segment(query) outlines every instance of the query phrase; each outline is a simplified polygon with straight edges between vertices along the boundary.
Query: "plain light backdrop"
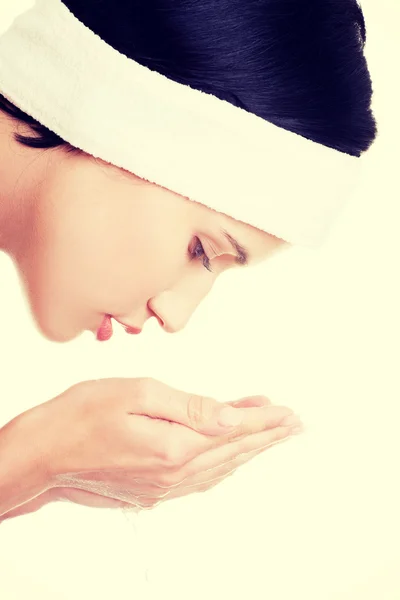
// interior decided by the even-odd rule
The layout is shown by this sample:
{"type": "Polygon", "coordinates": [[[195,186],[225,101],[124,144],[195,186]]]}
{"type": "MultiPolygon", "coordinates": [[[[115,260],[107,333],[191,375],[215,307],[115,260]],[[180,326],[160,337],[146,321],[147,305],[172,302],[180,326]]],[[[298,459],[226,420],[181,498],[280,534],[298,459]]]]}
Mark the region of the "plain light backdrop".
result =
{"type": "MultiPolygon", "coordinates": [[[[249,272],[224,275],[182,334],[166,335],[152,322],[138,339],[118,332],[107,345],[96,344],[90,333],[67,345],[54,345],[40,338],[32,322],[13,267],[5,255],[0,255],[0,325],[1,331],[0,426],[25,409],[46,401],[80,380],[112,376],[151,376],[180,389],[207,394],[224,401],[255,393],[269,395],[274,402],[287,404],[300,413],[307,427],[306,433],[259,456],[230,479],[208,493],[170,502],[153,512],[127,517],[118,511],[92,509],[62,503],[0,525],[0,597],[5,600],[97,600],[145,598],[204,599],[241,598],[283,600],[400,600],[399,433],[400,399],[399,184],[399,37],[400,7],[397,0],[363,0],[368,36],[366,52],[375,88],[373,105],[380,131],[378,139],[366,156],[364,181],[356,198],[349,204],[324,247],[317,251],[294,249],[249,272]]],[[[15,14],[31,5],[33,1],[1,0],[0,29],[7,28],[15,14]]]]}

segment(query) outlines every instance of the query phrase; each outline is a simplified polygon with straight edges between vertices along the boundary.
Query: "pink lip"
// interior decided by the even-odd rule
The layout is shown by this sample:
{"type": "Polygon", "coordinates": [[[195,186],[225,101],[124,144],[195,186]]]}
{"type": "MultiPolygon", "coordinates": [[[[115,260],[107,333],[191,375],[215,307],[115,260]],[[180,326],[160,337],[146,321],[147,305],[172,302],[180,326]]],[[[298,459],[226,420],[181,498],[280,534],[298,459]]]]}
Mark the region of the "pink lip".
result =
{"type": "Polygon", "coordinates": [[[125,331],[129,334],[133,334],[136,335],[141,333],[143,331],[140,329],[127,326],[124,326],[125,331]]]}
{"type": "Polygon", "coordinates": [[[136,335],[141,333],[142,329],[127,325],[119,320],[112,316],[108,314],[104,316],[103,321],[100,327],[97,332],[97,341],[108,341],[112,337],[113,333],[112,319],[119,323],[124,329],[126,333],[136,335]]]}
{"type": "Polygon", "coordinates": [[[119,323],[124,329],[126,333],[136,335],[141,333],[142,331],[142,329],[138,328],[128,325],[123,322],[119,320],[114,317],[112,317],[115,321],[119,323]]]}
{"type": "Polygon", "coordinates": [[[105,315],[103,319],[103,321],[97,332],[97,336],[96,336],[98,341],[107,341],[111,338],[113,334],[112,317],[109,315],[105,315]]]}

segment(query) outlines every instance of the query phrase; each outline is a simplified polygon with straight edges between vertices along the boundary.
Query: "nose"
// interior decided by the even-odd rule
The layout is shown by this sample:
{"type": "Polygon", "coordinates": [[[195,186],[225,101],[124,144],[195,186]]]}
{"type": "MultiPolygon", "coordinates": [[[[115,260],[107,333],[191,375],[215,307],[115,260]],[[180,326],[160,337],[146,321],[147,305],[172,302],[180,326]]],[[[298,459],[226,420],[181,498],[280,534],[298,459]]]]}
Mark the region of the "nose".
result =
{"type": "Polygon", "coordinates": [[[180,331],[185,328],[192,315],[200,302],[195,305],[182,296],[177,294],[173,290],[168,290],[149,301],[149,307],[158,320],[162,328],[169,333],[175,333],[180,331]]]}
{"type": "Polygon", "coordinates": [[[214,282],[214,278],[208,274],[207,281],[199,282],[187,281],[180,284],[171,289],[166,290],[149,300],[148,306],[151,311],[156,317],[165,331],[169,333],[175,333],[184,329],[193,314],[201,302],[207,295],[210,291],[214,282]]]}

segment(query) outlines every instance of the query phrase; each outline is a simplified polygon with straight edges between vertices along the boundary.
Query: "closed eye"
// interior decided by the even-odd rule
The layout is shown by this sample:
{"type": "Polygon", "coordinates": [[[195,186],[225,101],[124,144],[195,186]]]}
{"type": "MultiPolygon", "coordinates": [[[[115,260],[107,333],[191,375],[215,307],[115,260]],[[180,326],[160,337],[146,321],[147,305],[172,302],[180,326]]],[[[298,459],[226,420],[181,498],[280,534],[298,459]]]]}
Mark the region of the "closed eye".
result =
{"type": "Polygon", "coordinates": [[[212,272],[210,261],[199,238],[195,236],[195,244],[190,251],[190,257],[193,261],[193,259],[202,259],[203,266],[209,271],[212,272]]]}

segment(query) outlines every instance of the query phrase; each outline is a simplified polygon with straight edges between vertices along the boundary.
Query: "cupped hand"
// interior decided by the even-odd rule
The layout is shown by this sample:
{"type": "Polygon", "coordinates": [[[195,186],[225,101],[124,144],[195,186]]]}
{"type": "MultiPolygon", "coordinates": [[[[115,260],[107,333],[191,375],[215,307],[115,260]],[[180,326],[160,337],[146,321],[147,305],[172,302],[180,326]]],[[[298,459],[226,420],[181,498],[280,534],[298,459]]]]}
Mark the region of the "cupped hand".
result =
{"type": "Polygon", "coordinates": [[[65,500],[92,507],[151,509],[164,501],[197,492],[203,492],[215,486],[242,465],[271,445],[287,439],[299,425],[289,408],[273,406],[265,397],[259,396],[222,404],[212,399],[182,392],[153,379],[104,379],[77,384],[56,398],[24,413],[21,424],[25,437],[41,435],[40,452],[47,470],[48,488],[41,494],[2,516],[2,520],[33,512],[52,501],[65,500]],[[242,424],[232,428],[222,427],[218,424],[222,409],[229,406],[243,416],[242,424]],[[288,418],[295,422],[286,424],[288,418]]]}

